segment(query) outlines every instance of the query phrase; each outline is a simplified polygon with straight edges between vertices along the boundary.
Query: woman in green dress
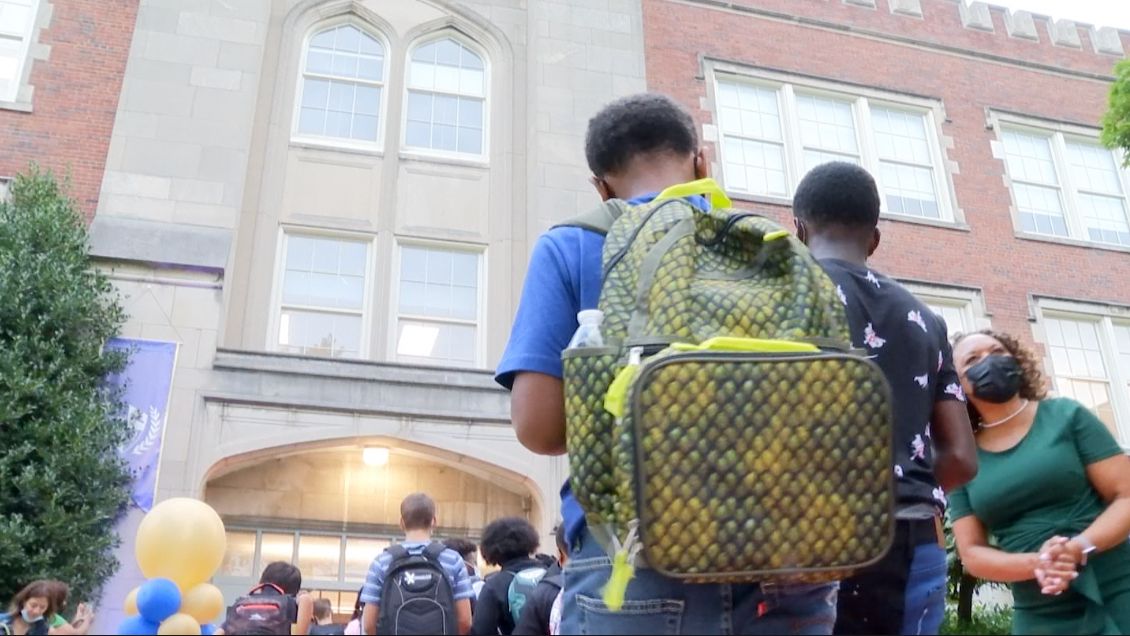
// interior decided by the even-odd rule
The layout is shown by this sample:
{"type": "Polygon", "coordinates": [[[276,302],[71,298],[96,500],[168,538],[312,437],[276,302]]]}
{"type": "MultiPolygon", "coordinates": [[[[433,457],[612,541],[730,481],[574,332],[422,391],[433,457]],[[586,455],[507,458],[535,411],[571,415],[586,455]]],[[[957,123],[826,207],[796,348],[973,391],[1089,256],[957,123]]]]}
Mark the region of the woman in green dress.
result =
{"type": "Polygon", "coordinates": [[[950,493],[949,502],[959,554],[967,571],[976,578],[1011,583],[1014,600],[1013,634],[1130,634],[1130,460],[1103,423],[1080,403],[1064,398],[1045,399],[1044,381],[1037,359],[1009,335],[988,331],[958,337],[953,347],[954,361],[966,395],[978,445],[979,471],[974,480],[950,493]]]}

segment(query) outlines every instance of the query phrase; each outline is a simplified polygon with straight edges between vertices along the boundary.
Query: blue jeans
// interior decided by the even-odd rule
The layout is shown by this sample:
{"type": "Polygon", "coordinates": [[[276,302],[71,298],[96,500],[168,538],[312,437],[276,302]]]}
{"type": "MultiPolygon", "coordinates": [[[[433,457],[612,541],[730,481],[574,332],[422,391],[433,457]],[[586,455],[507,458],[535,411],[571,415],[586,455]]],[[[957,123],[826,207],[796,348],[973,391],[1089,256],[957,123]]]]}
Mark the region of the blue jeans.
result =
{"type": "Polygon", "coordinates": [[[927,635],[938,634],[944,615],[947,567],[945,550],[935,543],[916,546],[910,570],[905,596],[905,610],[902,634],[927,635]]]}
{"type": "Polygon", "coordinates": [[[639,569],[628,587],[623,608],[618,612],[611,612],[601,600],[602,591],[611,574],[611,560],[587,530],[573,548],[564,571],[564,585],[562,634],[766,634],[813,635],[831,634],[834,622],[838,584],[800,585],[769,585],[689,584],[663,576],[651,570],[639,569]]]}

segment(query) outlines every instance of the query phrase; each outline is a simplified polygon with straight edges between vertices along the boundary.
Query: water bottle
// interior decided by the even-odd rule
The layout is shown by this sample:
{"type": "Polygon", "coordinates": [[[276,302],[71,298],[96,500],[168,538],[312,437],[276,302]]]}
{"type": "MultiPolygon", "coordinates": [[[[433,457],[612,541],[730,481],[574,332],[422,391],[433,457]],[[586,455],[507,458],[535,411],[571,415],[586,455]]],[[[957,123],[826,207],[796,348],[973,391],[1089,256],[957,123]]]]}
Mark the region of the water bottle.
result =
{"type": "Polygon", "coordinates": [[[591,309],[580,311],[577,316],[579,326],[568,345],[568,349],[596,347],[603,347],[604,343],[600,328],[605,314],[601,310],[591,309]]]}

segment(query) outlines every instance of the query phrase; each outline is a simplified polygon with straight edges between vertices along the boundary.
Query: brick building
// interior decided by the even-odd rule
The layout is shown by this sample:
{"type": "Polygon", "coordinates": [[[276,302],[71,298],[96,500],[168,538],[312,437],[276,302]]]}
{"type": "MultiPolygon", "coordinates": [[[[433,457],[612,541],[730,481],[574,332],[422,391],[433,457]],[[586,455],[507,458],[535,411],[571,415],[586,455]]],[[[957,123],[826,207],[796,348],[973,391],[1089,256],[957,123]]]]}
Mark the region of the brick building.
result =
{"type": "Polygon", "coordinates": [[[95,213],[137,11],[137,0],[0,0],[0,146],[0,183],[34,162],[71,180],[71,193],[89,218],[95,213]]]}
{"type": "Polygon", "coordinates": [[[832,158],[859,162],[877,176],[884,197],[883,238],[875,266],[907,283],[945,317],[953,331],[987,326],[1013,333],[1042,352],[1056,389],[1089,405],[1130,447],[1130,173],[1117,167],[1117,156],[1097,144],[1098,123],[1104,111],[1112,69],[1130,44],[1130,34],[955,0],[735,0],[650,0],[643,2],[647,79],[650,88],[674,95],[694,111],[711,152],[714,173],[743,205],[790,223],[789,196],[809,167],[832,158]]]}

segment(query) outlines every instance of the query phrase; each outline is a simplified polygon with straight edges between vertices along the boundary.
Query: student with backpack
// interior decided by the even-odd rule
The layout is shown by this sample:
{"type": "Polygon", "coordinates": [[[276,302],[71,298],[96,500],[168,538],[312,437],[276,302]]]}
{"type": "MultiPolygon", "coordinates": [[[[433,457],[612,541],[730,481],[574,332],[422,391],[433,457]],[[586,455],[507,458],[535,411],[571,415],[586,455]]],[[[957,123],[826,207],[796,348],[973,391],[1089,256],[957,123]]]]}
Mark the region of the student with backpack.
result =
{"type": "Polygon", "coordinates": [[[563,583],[562,569],[568,559],[568,551],[562,524],[558,524],[554,531],[558,553],[558,562],[552,565],[538,584],[531,597],[522,610],[517,625],[512,633],[516,636],[551,636],[559,632],[560,620],[560,607],[563,583]],[[557,617],[552,616],[555,605],[557,609],[557,617]]]}
{"type": "Polygon", "coordinates": [[[480,593],[473,620],[472,633],[478,636],[501,634],[508,635],[512,633],[524,607],[530,600],[536,587],[547,571],[545,565],[533,556],[539,544],[538,533],[527,520],[515,516],[496,520],[487,525],[483,532],[481,549],[484,560],[489,564],[499,566],[501,570],[487,579],[480,593]]]}
{"type": "Polygon", "coordinates": [[[874,179],[863,168],[848,162],[831,162],[814,167],[802,180],[793,199],[796,231],[835,283],[847,314],[856,346],[866,350],[884,372],[893,394],[896,497],[896,530],[894,546],[880,562],[841,582],[835,634],[937,634],[943,619],[947,569],[941,520],[946,504],[944,493],[970,481],[978,471],[976,450],[964,397],[955,368],[945,322],[903,287],[867,264],[879,245],[880,196],[874,179]]]}
{"type": "Polygon", "coordinates": [[[362,616],[363,634],[378,634],[466,634],[470,630],[472,617],[470,602],[473,593],[463,557],[431,538],[436,525],[436,507],[434,501],[422,492],[405,497],[401,505],[401,527],[405,533],[405,541],[388,548],[374,559],[367,575],[360,600],[364,605],[362,616]]]}
{"type": "Polygon", "coordinates": [[[314,598],[302,591],[302,573],[297,567],[289,563],[280,561],[268,564],[263,570],[259,584],[229,607],[224,625],[216,633],[225,634],[279,635],[293,634],[303,636],[309,633],[314,614],[314,598]]]}
{"type": "MultiPolygon", "coordinates": [[[[784,532],[757,537],[759,516],[746,510],[770,499],[746,496],[727,518],[720,488],[757,490],[759,481],[795,468],[798,457],[749,451],[737,456],[720,440],[706,442],[716,469],[695,458],[699,442],[717,433],[741,435],[756,424],[771,426],[774,434],[754,440],[770,449],[798,440],[785,421],[768,420],[780,409],[765,408],[742,382],[719,384],[731,397],[689,386],[712,376],[671,364],[670,392],[655,398],[657,417],[690,400],[705,416],[688,419],[693,435],[681,429],[635,441],[660,444],[677,438],[683,442],[661,453],[621,453],[616,430],[634,434],[632,427],[613,428],[611,416],[621,420],[643,402],[628,402],[624,393],[641,361],[680,338],[689,347],[727,345],[717,338],[744,329],[770,339],[809,335],[847,349],[848,328],[830,282],[789,234],[764,220],[728,210],[729,199],[707,177],[708,166],[691,115],[666,95],[642,94],[615,100],[589,121],[585,149],[593,184],[605,205],[589,216],[551,229],[540,237],[531,254],[522,299],[495,380],[511,391],[511,418],[519,441],[536,454],[566,454],[566,396],[586,389],[602,403],[587,422],[599,421],[600,427],[569,425],[571,480],[562,488],[562,512],[571,559],[564,576],[562,633],[661,633],[830,634],[835,618],[836,582],[785,583],[737,573],[738,583],[692,581],[662,574],[649,563],[653,556],[689,560],[712,572],[750,554],[760,563],[793,564],[799,551],[825,550],[849,534],[867,558],[880,554],[890,537],[885,527],[866,528],[864,523],[830,525],[838,530],[828,541],[794,541],[784,532]],[[573,376],[567,388],[562,357],[579,327],[578,313],[607,302],[623,306],[637,300],[642,311],[603,317],[610,334],[646,333],[652,323],[680,327],[618,355],[603,368],[573,376]],[[660,280],[634,275],[662,260],[631,250],[654,242],[656,258],[677,243],[690,258],[673,262],[693,278],[702,250],[726,248],[709,256],[733,270],[690,282],[723,302],[707,309],[681,287],[666,293],[640,293],[627,289],[631,280],[660,280]],[[633,508],[633,462],[640,460],[658,473],[646,485],[659,491],[639,505],[662,502],[648,512],[685,523],[642,536],[633,508]],[[732,305],[733,292],[757,291],[757,280],[796,287],[765,289],[766,307],[750,303],[751,292],[732,305]],[[741,412],[722,429],[701,428],[701,424],[729,409],[741,412]],[[641,557],[643,547],[665,541],[673,547],[641,557]],[[644,230],[672,218],[674,230],[644,230]],[[678,468],[679,485],[662,476],[678,468]],[[684,300],[691,316],[670,303],[684,300]],[[713,231],[700,237],[699,222],[713,231]],[[733,255],[754,254],[743,264],[733,255]],[[587,496],[584,509],[574,492],[587,496]],[[613,250],[604,255],[606,235],[613,250]],[[749,273],[765,275],[751,283],[749,273]],[[612,364],[621,369],[613,381],[612,364]]],[[[852,514],[845,498],[859,482],[835,478],[843,457],[866,465],[876,519],[889,517],[889,450],[874,443],[874,431],[891,427],[884,395],[851,396],[852,386],[879,386],[883,378],[864,361],[833,355],[847,379],[823,391],[787,391],[809,381],[802,375],[772,383],[787,390],[769,396],[787,405],[837,412],[826,403],[828,395],[852,397],[863,430],[826,443],[847,445],[812,466],[823,477],[786,498],[787,483],[766,492],[791,513],[806,514],[802,501],[812,501],[807,514],[852,514]],[[866,453],[851,454],[856,441],[871,444],[866,453]],[[868,382],[853,382],[862,373],[868,382]]],[[[601,350],[603,336],[586,341],[591,353],[601,350]]],[[[793,350],[816,351],[816,344],[788,343],[793,350]]],[[[735,359],[727,353],[703,353],[703,359],[735,359]]],[[[818,569],[824,553],[807,564],[818,569]]]]}

